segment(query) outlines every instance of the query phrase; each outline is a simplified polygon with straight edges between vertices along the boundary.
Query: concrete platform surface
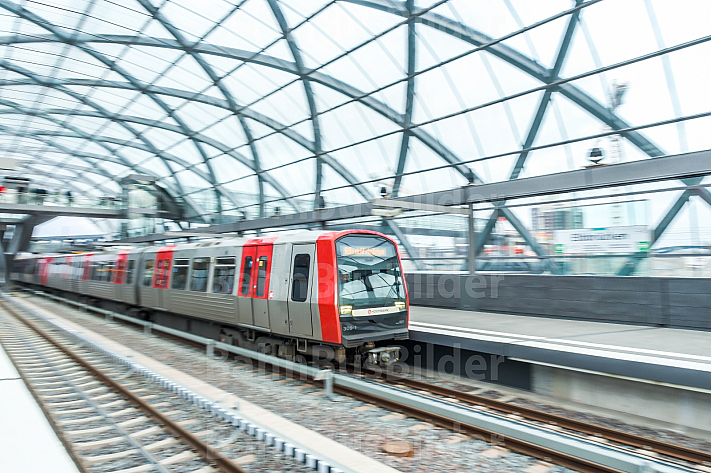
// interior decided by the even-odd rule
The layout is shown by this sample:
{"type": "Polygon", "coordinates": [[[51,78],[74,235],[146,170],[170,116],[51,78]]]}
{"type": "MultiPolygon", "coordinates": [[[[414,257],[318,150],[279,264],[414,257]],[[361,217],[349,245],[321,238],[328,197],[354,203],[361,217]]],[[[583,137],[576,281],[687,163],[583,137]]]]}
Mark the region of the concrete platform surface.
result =
{"type": "Polygon", "coordinates": [[[711,389],[711,332],[583,321],[471,311],[411,306],[410,335],[413,340],[505,356],[541,364],[548,364],[700,389],[711,389]]]}
{"type": "Polygon", "coordinates": [[[40,408],[24,383],[5,351],[0,345],[0,471],[18,473],[52,472],[57,473],[78,473],[79,471],[40,408]]]}

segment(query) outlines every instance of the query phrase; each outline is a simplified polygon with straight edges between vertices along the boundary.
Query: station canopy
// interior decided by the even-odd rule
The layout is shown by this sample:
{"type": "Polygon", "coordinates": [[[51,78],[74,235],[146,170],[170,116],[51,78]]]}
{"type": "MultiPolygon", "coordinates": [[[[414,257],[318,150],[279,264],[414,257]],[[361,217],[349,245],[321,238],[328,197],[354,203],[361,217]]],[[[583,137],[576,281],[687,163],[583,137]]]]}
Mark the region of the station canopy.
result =
{"type": "Polygon", "coordinates": [[[3,155],[19,161],[16,172],[46,190],[98,197],[119,195],[121,178],[133,173],[155,176],[159,185],[185,205],[189,217],[208,222],[215,215],[262,216],[326,206],[364,202],[382,194],[400,196],[449,189],[471,183],[490,182],[578,169],[588,164],[592,148],[599,148],[608,164],[711,148],[708,21],[711,5],[701,0],[586,0],[404,0],[0,0],[0,147],[3,155]]]}

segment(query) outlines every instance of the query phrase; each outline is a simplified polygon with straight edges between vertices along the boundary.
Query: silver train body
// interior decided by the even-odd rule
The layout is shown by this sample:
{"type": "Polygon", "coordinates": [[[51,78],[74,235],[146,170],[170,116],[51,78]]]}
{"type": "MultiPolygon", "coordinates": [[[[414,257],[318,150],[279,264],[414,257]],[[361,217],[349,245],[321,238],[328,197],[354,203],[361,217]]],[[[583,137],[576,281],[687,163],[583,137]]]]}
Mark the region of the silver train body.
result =
{"type": "Polygon", "coordinates": [[[147,319],[166,312],[219,325],[221,338],[231,338],[235,344],[252,345],[270,353],[289,356],[297,352],[308,352],[310,347],[330,347],[341,358],[347,349],[357,349],[376,360],[396,355],[388,350],[372,349],[375,341],[407,339],[409,303],[399,255],[395,243],[385,235],[366,231],[344,231],[340,232],[306,232],[252,239],[237,238],[161,247],[145,247],[86,254],[22,255],[16,258],[11,277],[15,281],[106,301],[113,301],[142,311],[147,319]]]}

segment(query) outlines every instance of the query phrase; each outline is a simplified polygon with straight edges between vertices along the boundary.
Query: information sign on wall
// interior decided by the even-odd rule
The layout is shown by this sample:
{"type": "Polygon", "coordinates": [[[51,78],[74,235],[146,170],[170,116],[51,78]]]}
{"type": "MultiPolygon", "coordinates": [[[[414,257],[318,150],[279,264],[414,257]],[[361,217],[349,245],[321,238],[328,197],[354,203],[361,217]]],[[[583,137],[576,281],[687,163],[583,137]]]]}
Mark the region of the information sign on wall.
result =
{"type": "Polygon", "coordinates": [[[645,226],[622,226],[618,227],[585,229],[565,230],[554,231],[554,236],[556,253],[569,254],[600,253],[624,253],[645,252],[649,250],[651,239],[651,231],[645,226]]]}

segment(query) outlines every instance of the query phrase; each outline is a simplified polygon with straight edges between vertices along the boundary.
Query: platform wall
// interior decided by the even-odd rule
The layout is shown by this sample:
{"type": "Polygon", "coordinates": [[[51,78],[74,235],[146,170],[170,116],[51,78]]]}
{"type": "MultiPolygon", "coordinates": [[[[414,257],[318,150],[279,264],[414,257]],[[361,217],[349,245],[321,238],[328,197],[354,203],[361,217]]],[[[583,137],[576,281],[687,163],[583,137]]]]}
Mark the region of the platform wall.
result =
{"type": "Polygon", "coordinates": [[[520,275],[512,274],[477,276],[454,273],[422,273],[406,274],[410,304],[469,310],[476,310],[611,322],[702,329],[711,329],[711,280],[697,278],[617,277],[583,276],[520,275]]]}

